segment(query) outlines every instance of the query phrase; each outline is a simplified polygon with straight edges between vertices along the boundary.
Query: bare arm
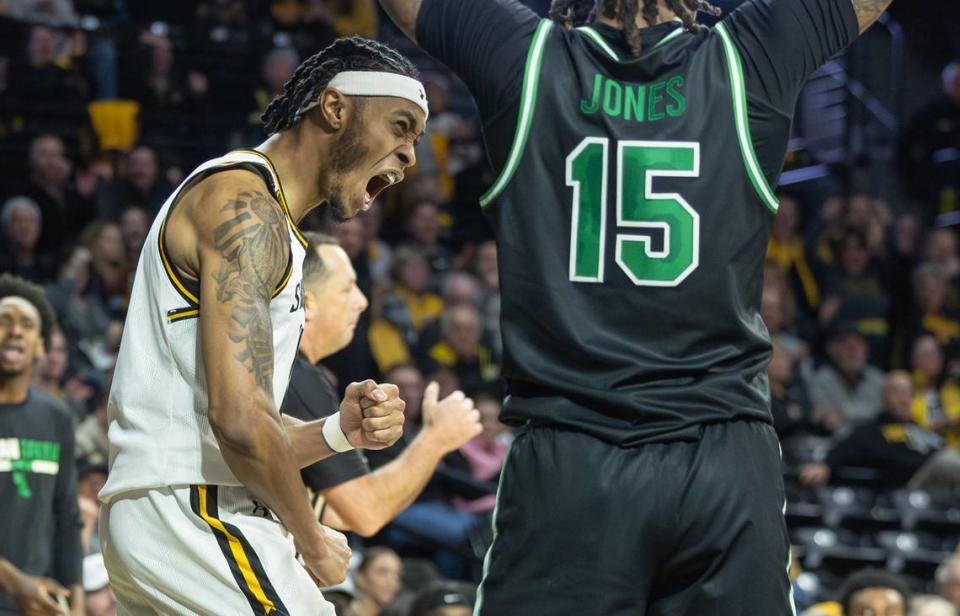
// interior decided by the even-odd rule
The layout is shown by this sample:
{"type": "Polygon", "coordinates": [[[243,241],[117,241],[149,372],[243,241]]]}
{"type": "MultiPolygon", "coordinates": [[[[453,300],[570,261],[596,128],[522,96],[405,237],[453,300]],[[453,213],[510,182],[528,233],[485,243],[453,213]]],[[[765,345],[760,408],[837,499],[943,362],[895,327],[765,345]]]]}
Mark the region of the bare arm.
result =
{"type": "Polygon", "coordinates": [[[437,401],[438,386],[433,382],[425,392],[423,406],[424,428],[407,448],[393,461],[372,473],[333,487],[324,493],[332,520],[339,520],[345,528],[364,536],[372,536],[414,501],[426,486],[443,456],[461,446],[480,433],[479,415],[471,401],[458,391],[441,401],[437,401]]]}
{"type": "Polygon", "coordinates": [[[893,0],[852,0],[853,5],[858,19],[859,27],[861,34],[869,28],[891,4],[893,0]]]}
{"type": "Polygon", "coordinates": [[[340,530],[351,530],[364,537],[373,536],[415,500],[425,487],[445,453],[427,433],[423,430],[395,460],[371,473],[333,487],[324,493],[328,506],[324,519],[324,523],[338,527],[333,518],[326,517],[331,513],[337,516],[344,526],[340,530]]]}
{"type": "MultiPolygon", "coordinates": [[[[416,43],[416,38],[415,34],[417,18],[421,7],[421,0],[380,0],[381,5],[394,22],[404,33],[407,37],[416,43]]],[[[481,1],[479,0],[469,0],[472,1],[481,1]]]]}
{"type": "Polygon", "coordinates": [[[321,527],[314,518],[281,417],[274,404],[273,377],[274,373],[273,330],[270,312],[271,293],[284,274],[290,250],[283,212],[254,175],[230,173],[230,180],[211,183],[187,215],[196,238],[201,294],[199,325],[200,343],[209,395],[209,422],[227,464],[239,480],[277,515],[285,527],[291,532],[308,562],[324,560],[327,551],[321,527]]]}
{"type": "Polygon", "coordinates": [[[334,451],[330,449],[323,436],[322,431],[326,418],[314,421],[306,422],[288,415],[283,415],[282,419],[294,456],[296,467],[301,469],[334,455],[334,451]]]}

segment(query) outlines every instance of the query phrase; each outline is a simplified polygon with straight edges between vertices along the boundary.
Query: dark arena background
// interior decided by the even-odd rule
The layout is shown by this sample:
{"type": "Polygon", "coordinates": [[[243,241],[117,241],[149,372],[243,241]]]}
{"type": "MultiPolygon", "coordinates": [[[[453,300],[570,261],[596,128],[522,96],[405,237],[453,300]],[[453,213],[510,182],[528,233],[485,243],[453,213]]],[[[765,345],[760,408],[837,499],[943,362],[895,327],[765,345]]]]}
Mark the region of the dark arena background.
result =
{"type": "MultiPolygon", "coordinates": [[[[470,606],[487,546],[499,470],[513,434],[495,419],[501,395],[497,250],[477,202],[495,178],[484,153],[479,122],[470,95],[452,73],[404,39],[373,0],[0,0],[0,270],[41,284],[58,315],[59,329],[34,374],[34,387],[64,401],[73,413],[88,614],[115,614],[98,551],[96,494],[106,474],[105,407],[133,276],[145,236],[160,206],[189,171],[207,159],[264,141],[260,114],[302,61],[339,37],[357,34],[386,42],[416,62],[426,86],[432,114],[412,173],[360,217],[335,225],[321,208],[301,226],[335,235],[353,262],[360,288],[370,301],[349,346],[322,363],[339,384],[370,378],[399,381],[408,392],[409,433],[416,433],[422,385],[438,379],[442,393],[459,388],[483,403],[484,433],[467,446],[446,456],[421,496],[404,515],[370,537],[350,536],[356,555],[386,545],[403,559],[382,578],[359,572],[337,591],[344,614],[457,614],[442,605],[470,606]],[[414,600],[450,579],[440,603],[414,600]]],[[[801,94],[779,191],[782,203],[770,240],[761,311],[774,343],[769,371],[775,424],[782,443],[795,602],[799,615],[840,615],[840,589],[850,574],[878,568],[901,578],[916,594],[912,616],[955,616],[960,608],[960,497],[955,456],[939,478],[917,476],[928,460],[960,444],[960,3],[955,0],[896,0],[888,13],[858,41],[814,74],[801,94]],[[889,375],[909,386],[905,399],[891,400],[889,375]]],[[[0,447],[0,482],[11,482],[10,463],[0,447]]],[[[525,0],[545,16],[548,0],[525,0]]],[[[729,12],[741,2],[722,0],[716,5],[729,12]]],[[[7,523],[6,502],[0,501],[0,525],[7,523]]],[[[373,469],[391,458],[370,456],[373,469]]],[[[11,547],[0,543],[0,561],[11,547]]]]}

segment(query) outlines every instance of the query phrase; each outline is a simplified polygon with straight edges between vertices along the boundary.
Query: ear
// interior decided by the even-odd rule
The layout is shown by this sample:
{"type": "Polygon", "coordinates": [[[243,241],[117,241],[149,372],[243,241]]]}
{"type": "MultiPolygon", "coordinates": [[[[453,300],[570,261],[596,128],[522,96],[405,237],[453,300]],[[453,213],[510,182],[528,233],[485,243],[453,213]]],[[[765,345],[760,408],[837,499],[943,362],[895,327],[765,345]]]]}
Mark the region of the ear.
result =
{"type": "Polygon", "coordinates": [[[309,321],[313,318],[317,305],[317,296],[310,290],[304,289],[303,294],[304,314],[305,321],[309,321]]]}
{"type": "Polygon", "coordinates": [[[324,122],[330,126],[334,131],[339,131],[344,125],[350,111],[347,97],[337,90],[332,88],[326,88],[321,94],[318,108],[323,118],[324,122]]]}

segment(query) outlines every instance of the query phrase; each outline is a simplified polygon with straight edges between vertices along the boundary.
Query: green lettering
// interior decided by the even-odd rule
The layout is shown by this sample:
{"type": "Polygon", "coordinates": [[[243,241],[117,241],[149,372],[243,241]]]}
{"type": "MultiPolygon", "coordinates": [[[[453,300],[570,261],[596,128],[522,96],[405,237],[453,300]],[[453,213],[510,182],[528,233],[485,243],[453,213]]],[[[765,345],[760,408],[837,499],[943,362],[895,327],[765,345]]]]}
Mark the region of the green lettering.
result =
{"type": "Polygon", "coordinates": [[[600,99],[603,80],[602,75],[596,74],[593,93],[593,103],[588,104],[586,100],[581,100],[580,107],[582,112],[587,115],[595,114],[599,110],[600,104],[600,99]]]}
{"type": "Polygon", "coordinates": [[[677,75],[668,80],[666,86],[666,91],[668,96],[673,99],[674,103],[667,106],[667,112],[670,116],[675,117],[681,116],[685,111],[685,96],[678,90],[684,86],[684,80],[683,76],[677,75]]]}
{"type": "Polygon", "coordinates": [[[649,87],[648,113],[648,117],[650,121],[660,120],[666,117],[664,113],[657,111],[657,105],[663,101],[663,96],[658,93],[663,90],[666,85],[662,82],[658,82],[649,87]]]}
{"type": "Polygon", "coordinates": [[[625,91],[625,119],[629,121],[634,118],[639,122],[645,121],[644,112],[646,90],[645,86],[640,85],[635,88],[631,87],[627,87],[625,91]]]}
{"type": "Polygon", "coordinates": [[[607,80],[605,89],[603,109],[606,114],[615,117],[619,116],[622,111],[622,88],[620,84],[613,80],[607,80]]]}

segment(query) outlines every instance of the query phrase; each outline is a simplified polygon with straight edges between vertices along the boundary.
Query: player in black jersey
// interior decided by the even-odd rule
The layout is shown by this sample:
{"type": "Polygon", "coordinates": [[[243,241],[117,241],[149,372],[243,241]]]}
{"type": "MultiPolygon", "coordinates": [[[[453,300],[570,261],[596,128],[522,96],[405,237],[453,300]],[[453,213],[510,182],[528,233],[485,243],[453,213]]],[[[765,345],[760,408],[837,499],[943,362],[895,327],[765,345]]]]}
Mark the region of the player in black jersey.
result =
{"type": "Polygon", "coordinates": [[[773,191],[784,157],[793,110],[801,85],[816,68],[855,39],[890,4],[890,0],[748,0],[712,30],[696,26],[696,11],[713,8],[697,0],[554,0],[550,19],[542,20],[515,0],[380,0],[408,36],[456,71],[477,99],[491,162],[499,176],[481,202],[498,235],[505,373],[509,388],[502,419],[524,425],[505,465],[478,611],[481,615],[537,614],[696,616],[774,616],[793,613],[786,570],[789,558],[777,440],[771,425],[766,369],[771,346],[759,313],[763,259],[777,202],[773,191]]]}

